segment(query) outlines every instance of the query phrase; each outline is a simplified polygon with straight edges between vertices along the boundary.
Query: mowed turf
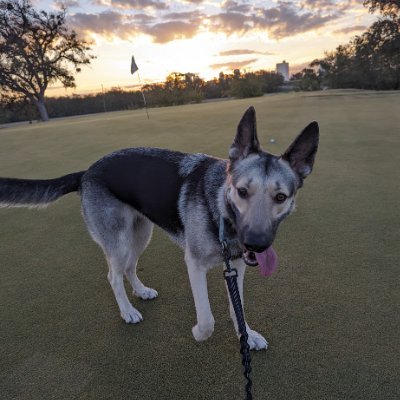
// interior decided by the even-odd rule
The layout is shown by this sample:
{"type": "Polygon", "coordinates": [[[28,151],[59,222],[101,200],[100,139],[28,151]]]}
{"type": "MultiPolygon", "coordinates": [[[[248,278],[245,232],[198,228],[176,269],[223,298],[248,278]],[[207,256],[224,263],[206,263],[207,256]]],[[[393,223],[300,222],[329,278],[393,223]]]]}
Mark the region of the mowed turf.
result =
{"type": "MultiPolygon", "coordinates": [[[[254,105],[257,112],[259,136],[265,150],[280,154],[305,125],[314,119],[320,123],[321,139],[314,171],[298,194],[298,209],[281,227],[274,245],[280,260],[279,270],[267,280],[255,269],[248,268],[245,284],[246,311],[249,324],[268,338],[271,347],[266,351],[252,353],[254,399],[399,399],[400,343],[399,186],[400,92],[331,91],[314,93],[281,94],[252,99],[225,101],[150,110],[149,122],[143,110],[87,116],[0,129],[0,176],[35,178],[48,178],[85,169],[101,156],[119,148],[139,146],[155,146],[225,157],[242,114],[249,105],[254,105]]],[[[216,267],[209,275],[210,298],[216,321],[216,331],[208,341],[196,344],[190,332],[195,320],[195,311],[182,254],[159,229],[155,230],[153,241],[139,262],[139,273],[144,282],[159,291],[159,299],[147,302],[129,296],[145,317],[139,325],[127,325],[121,319],[106,277],[107,269],[101,250],[91,240],[81,219],[78,195],[70,194],[45,210],[0,209],[0,399],[242,399],[244,383],[239,348],[228,313],[228,304],[222,276],[222,267],[216,267]]]]}

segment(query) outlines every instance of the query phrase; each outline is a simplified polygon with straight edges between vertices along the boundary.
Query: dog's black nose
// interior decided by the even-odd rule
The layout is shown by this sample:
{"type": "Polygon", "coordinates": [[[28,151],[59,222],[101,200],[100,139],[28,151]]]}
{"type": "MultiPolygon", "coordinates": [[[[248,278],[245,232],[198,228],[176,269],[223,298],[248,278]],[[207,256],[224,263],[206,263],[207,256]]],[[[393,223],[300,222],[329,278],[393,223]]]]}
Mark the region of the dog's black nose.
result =
{"type": "Polygon", "coordinates": [[[273,239],[274,239],[272,235],[264,234],[256,234],[248,232],[245,236],[244,239],[244,245],[246,249],[253,252],[260,253],[264,251],[272,245],[273,239]]]}
{"type": "Polygon", "coordinates": [[[258,244],[253,244],[245,243],[244,245],[247,250],[254,252],[260,253],[267,249],[269,246],[258,244]]]}

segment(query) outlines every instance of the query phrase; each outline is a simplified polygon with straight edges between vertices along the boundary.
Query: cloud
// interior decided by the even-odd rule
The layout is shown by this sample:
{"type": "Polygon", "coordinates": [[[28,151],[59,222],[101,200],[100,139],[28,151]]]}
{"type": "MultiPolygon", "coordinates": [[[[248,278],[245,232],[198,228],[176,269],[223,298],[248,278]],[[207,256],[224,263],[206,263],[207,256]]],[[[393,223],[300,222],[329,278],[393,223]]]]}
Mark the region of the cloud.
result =
{"type": "Polygon", "coordinates": [[[234,50],[222,51],[218,53],[218,56],[223,56],[242,55],[254,54],[267,55],[274,55],[274,53],[267,52],[263,52],[247,49],[236,49],[234,50]]]}
{"type": "Polygon", "coordinates": [[[232,0],[227,0],[222,3],[222,8],[230,12],[236,12],[245,13],[251,11],[251,5],[244,3],[240,3],[236,1],[232,0]]]}
{"type": "Polygon", "coordinates": [[[66,8],[68,9],[74,7],[79,7],[79,1],[75,0],[58,0],[54,2],[54,4],[55,8],[60,9],[66,8]]]}
{"type": "Polygon", "coordinates": [[[365,31],[369,28],[367,26],[363,25],[357,25],[355,26],[351,26],[336,30],[332,33],[337,34],[346,34],[356,32],[365,31]]]}
{"type": "Polygon", "coordinates": [[[333,7],[337,7],[338,5],[337,1],[333,0],[304,0],[300,2],[300,7],[305,8],[324,9],[330,9],[333,7]]]}
{"type": "Polygon", "coordinates": [[[334,12],[322,15],[319,11],[315,13],[309,12],[302,12],[295,6],[293,2],[285,2],[279,1],[277,7],[266,9],[259,9],[259,14],[262,16],[257,18],[256,25],[259,28],[267,30],[272,38],[279,39],[290,36],[292,36],[319,28],[323,26],[327,23],[338,18],[341,14],[341,12],[334,12]]]}
{"type": "Polygon", "coordinates": [[[206,16],[202,14],[199,11],[195,10],[196,11],[180,12],[176,12],[165,14],[162,18],[165,20],[191,20],[206,16]]]}
{"type": "MultiPolygon", "coordinates": [[[[329,12],[323,12],[320,10],[312,11],[304,10],[302,5],[294,2],[278,1],[276,7],[266,8],[251,6],[250,12],[235,12],[229,11],[217,14],[209,17],[211,24],[211,29],[216,32],[224,32],[229,35],[234,33],[239,34],[244,34],[253,30],[260,30],[268,32],[270,36],[275,39],[279,39],[292,36],[322,27],[329,22],[338,18],[342,15],[343,11],[335,9],[329,10],[329,12]]],[[[328,0],[319,0],[320,6],[328,4],[328,0]]]]}
{"type": "Polygon", "coordinates": [[[135,22],[139,23],[140,25],[145,24],[143,25],[148,24],[155,21],[157,18],[153,16],[148,14],[141,13],[139,14],[135,14],[134,17],[135,22]]]}
{"type": "Polygon", "coordinates": [[[187,39],[192,37],[196,35],[198,28],[195,24],[188,23],[180,21],[171,21],[169,22],[161,23],[150,26],[143,29],[143,32],[153,37],[154,41],[157,43],[166,43],[178,39],[187,39]]]}
{"type": "MultiPolygon", "coordinates": [[[[158,17],[145,13],[134,14],[116,10],[118,11],[104,11],[98,14],[92,13],[77,13],[70,16],[69,21],[73,28],[84,35],[97,34],[109,38],[118,37],[123,39],[127,39],[140,34],[150,35],[155,43],[165,43],[179,39],[189,39],[196,35],[201,28],[203,15],[198,11],[177,12],[165,14],[158,17]]],[[[151,2],[146,0],[147,4],[151,2]]]]}
{"type": "MultiPolygon", "coordinates": [[[[108,37],[119,37],[123,39],[142,33],[150,35],[155,43],[164,43],[178,39],[190,39],[200,32],[208,30],[212,32],[223,33],[227,35],[244,35],[251,31],[266,32],[271,38],[280,39],[296,35],[323,27],[330,22],[341,17],[345,11],[331,7],[335,4],[347,4],[350,0],[335,2],[331,0],[315,0],[316,9],[311,9],[312,0],[286,1],[278,1],[274,7],[259,7],[260,3],[231,0],[224,1],[219,12],[193,10],[181,2],[177,8],[175,3],[168,3],[154,0],[93,0],[98,4],[104,5],[108,4],[115,8],[98,13],[78,13],[69,17],[75,28],[87,34],[95,33],[108,37]],[[141,9],[140,13],[129,12],[132,9],[141,9]],[[174,11],[165,13],[170,4],[174,11]],[[146,8],[153,8],[152,13],[145,12],[146,8]]],[[[264,53],[239,53],[243,54],[266,54],[264,53]]]]}
{"type": "Polygon", "coordinates": [[[234,33],[238,33],[243,34],[254,28],[254,22],[251,17],[250,17],[245,14],[234,12],[227,12],[225,13],[220,13],[209,17],[211,24],[211,30],[218,32],[223,32],[229,35],[234,33]]]}
{"type": "Polygon", "coordinates": [[[136,9],[140,10],[148,8],[151,8],[160,10],[164,10],[169,8],[168,4],[161,1],[155,0],[94,0],[95,4],[99,5],[106,6],[114,7],[124,9],[136,9]]]}
{"type": "Polygon", "coordinates": [[[355,5],[360,5],[361,2],[356,0],[301,0],[299,4],[301,9],[302,8],[313,10],[324,11],[343,11],[355,5]]]}
{"type": "Polygon", "coordinates": [[[142,27],[143,32],[153,37],[154,42],[159,43],[164,43],[178,39],[188,39],[193,37],[201,30],[203,14],[196,10],[194,11],[169,13],[162,16],[162,22],[142,27]]]}
{"type": "Polygon", "coordinates": [[[117,37],[125,39],[132,35],[139,33],[137,24],[133,23],[134,17],[125,15],[114,11],[105,11],[98,14],[90,13],[77,13],[69,17],[69,21],[73,28],[79,32],[85,35],[92,33],[98,34],[108,38],[117,37]]]}
{"type": "Polygon", "coordinates": [[[232,70],[244,67],[249,65],[259,60],[256,58],[252,58],[254,59],[250,59],[241,61],[234,61],[230,62],[218,63],[210,65],[211,69],[227,69],[232,70]]]}

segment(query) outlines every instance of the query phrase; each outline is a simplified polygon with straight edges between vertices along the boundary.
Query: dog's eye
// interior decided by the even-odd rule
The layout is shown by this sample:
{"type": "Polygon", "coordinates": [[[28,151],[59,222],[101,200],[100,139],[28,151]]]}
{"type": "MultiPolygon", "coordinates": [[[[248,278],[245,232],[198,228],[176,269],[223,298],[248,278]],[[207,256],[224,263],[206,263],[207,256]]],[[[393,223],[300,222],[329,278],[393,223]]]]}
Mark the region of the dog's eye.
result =
{"type": "Polygon", "coordinates": [[[246,188],[238,188],[237,190],[239,197],[240,197],[244,199],[248,197],[248,192],[246,188]]]}
{"type": "Polygon", "coordinates": [[[287,198],[287,196],[283,193],[278,193],[275,197],[275,201],[278,203],[283,203],[287,198]]]}

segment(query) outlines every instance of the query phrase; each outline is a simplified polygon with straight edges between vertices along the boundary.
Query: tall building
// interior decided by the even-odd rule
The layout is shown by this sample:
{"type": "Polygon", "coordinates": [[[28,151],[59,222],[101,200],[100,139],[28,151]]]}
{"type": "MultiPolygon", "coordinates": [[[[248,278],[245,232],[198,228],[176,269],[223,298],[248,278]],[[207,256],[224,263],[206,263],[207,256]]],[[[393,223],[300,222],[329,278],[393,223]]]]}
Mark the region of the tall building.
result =
{"type": "Polygon", "coordinates": [[[289,81],[289,62],[288,64],[285,60],[281,63],[276,64],[276,72],[281,74],[284,78],[285,81],[289,81]]]}

